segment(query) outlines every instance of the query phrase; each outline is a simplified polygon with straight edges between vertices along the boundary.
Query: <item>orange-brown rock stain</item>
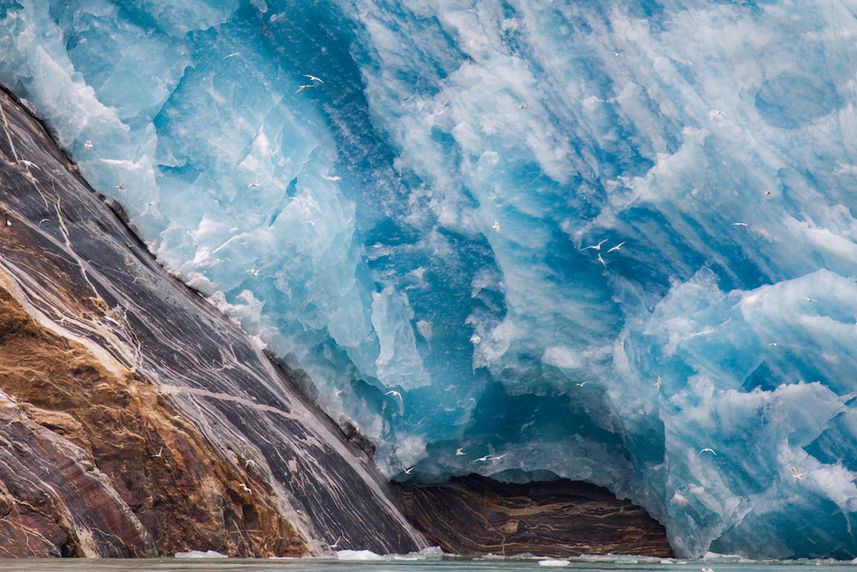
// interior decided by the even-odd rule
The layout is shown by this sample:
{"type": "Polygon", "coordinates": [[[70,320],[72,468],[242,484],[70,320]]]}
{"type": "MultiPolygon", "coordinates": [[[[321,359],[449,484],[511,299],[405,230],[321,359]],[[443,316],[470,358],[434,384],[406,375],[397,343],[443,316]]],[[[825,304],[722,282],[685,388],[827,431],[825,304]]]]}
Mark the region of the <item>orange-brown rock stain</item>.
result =
{"type": "MultiPolygon", "coordinates": [[[[176,407],[150,383],[130,371],[118,376],[107,370],[83,345],[57,335],[36,323],[6,290],[0,289],[0,388],[18,400],[18,406],[36,422],[88,451],[94,465],[109,477],[121,498],[127,503],[154,540],[159,554],[168,555],[193,549],[217,551],[234,557],[301,556],[309,553],[292,526],[280,514],[271,488],[209,445],[203,435],[179,416],[176,407]]],[[[63,531],[51,530],[53,536],[62,536],[63,531]]]]}

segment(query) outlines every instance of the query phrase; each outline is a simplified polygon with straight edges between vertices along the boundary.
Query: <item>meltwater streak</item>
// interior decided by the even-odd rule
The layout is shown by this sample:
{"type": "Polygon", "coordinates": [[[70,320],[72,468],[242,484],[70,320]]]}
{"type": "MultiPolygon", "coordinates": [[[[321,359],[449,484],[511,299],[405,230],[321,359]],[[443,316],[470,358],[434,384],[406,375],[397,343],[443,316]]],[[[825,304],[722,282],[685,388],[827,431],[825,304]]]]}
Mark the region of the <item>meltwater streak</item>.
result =
{"type": "Polygon", "coordinates": [[[120,200],[161,260],[281,354],[307,370],[328,410],[352,418],[377,445],[377,462],[391,477],[433,480],[473,471],[524,480],[537,470],[600,484],[642,505],[665,524],[677,554],[698,556],[709,550],[762,557],[857,556],[853,519],[857,510],[857,411],[853,405],[857,341],[857,223],[855,219],[857,20],[848,4],[829,0],[552,2],[505,1],[305,2],[282,0],[160,2],[23,0],[0,6],[0,78],[46,118],[97,189],[120,200]]]}

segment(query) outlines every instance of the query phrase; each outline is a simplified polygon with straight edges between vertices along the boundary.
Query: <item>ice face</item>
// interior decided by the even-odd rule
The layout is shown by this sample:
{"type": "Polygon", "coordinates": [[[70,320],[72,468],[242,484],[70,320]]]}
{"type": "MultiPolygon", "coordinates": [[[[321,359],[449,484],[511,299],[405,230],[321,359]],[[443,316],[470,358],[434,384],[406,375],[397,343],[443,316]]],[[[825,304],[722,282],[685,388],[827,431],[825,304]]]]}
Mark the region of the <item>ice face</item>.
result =
{"type": "Polygon", "coordinates": [[[609,3],[446,0],[289,2],[285,0],[160,2],[19,0],[0,5],[0,79],[45,118],[96,189],[121,201],[160,260],[313,379],[319,400],[333,415],[352,419],[378,444],[377,463],[390,477],[432,480],[473,471],[515,480],[557,475],[604,485],[641,504],[665,524],[677,553],[696,556],[709,550],[757,556],[857,556],[851,521],[857,511],[857,408],[853,402],[857,367],[857,270],[855,70],[857,21],[849,5],[828,0],[738,2],[630,0],[609,3]]]}

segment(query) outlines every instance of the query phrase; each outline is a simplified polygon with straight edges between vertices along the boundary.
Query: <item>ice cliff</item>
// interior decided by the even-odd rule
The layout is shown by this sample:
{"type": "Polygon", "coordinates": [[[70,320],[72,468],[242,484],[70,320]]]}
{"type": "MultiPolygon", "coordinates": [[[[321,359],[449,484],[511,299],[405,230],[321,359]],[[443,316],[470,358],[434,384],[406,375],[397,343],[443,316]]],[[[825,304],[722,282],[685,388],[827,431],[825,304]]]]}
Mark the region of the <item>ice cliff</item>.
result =
{"type": "Polygon", "coordinates": [[[321,403],[335,416],[353,419],[378,446],[376,461],[389,478],[435,481],[472,472],[523,480],[552,474],[602,485],[640,504],[666,525],[674,549],[684,556],[712,551],[757,556],[857,556],[852,520],[857,514],[857,324],[857,151],[857,20],[853,4],[831,0],[782,1],[622,0],[607,3],[567,1],[383,0],[82,1],[7,0],[0,3],[0,79],[46,119],[96,189],[120,201],[153,251],[176,275],[200,290],[276,353],[309,372],[321,403]]]}

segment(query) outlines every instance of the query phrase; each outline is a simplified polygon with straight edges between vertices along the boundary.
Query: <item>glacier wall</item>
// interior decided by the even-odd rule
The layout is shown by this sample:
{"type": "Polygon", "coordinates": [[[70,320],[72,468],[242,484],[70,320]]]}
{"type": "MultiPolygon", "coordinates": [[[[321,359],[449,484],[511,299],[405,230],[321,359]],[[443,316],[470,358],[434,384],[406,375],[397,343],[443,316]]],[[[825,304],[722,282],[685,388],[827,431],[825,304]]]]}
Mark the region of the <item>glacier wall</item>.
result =
{"type": "Polygon", "coordinates": [[[857,514],[857,282],[857,114],[855,110],[857,4],[833,0],[684,1],[366,0],[189,0],[178,6],[162,0],[7,0],[0,3],[0,79],[45,118],[96,189],[121,201],[152,250],[170,270],[201,291],[272,349],[309,372],[319,401],[335,416],[352,419],[378,444],[377,463],[391,478],[433,480],[474,472],[516,480],[558,475],[604,485],[644,506],[666,525],[676,553],[695,556],[711,551],[760,557],[857,556],[852,520],[857,514]]]}

